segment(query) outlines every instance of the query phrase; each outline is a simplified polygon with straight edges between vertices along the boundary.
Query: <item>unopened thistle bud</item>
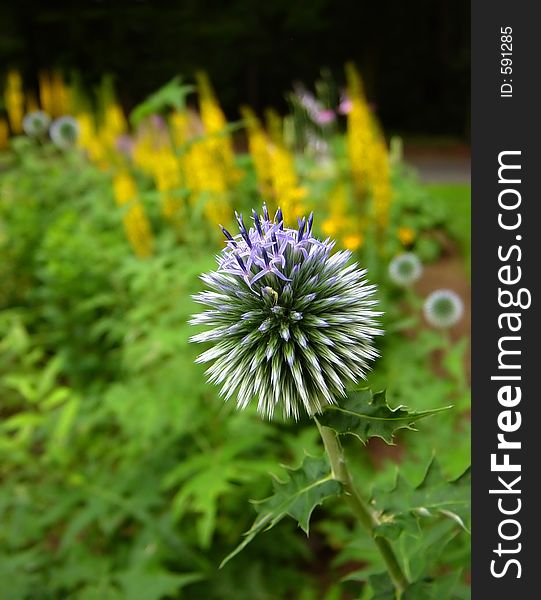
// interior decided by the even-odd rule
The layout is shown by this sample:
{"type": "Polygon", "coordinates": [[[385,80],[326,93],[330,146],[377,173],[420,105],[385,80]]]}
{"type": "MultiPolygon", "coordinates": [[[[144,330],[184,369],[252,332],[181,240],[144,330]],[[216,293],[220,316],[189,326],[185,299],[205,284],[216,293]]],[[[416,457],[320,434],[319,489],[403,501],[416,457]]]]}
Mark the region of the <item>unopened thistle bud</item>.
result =
{"type": "Polygon", "coordinates": [[[422,263],[416,254],[412,253],[403,253],[394,257],[391,261],[388,269],[389,277],[394,284],[401,286],[406,287],[411,285],[420,278],[422,271],[422,263]]]}
{"type": "Polygon", "coordinates": [[[22,122],[22,126],[25,133],[30,137],[37,138],[41,138],[45,136],[51,122],[49,115],[42,111],[34,111],[25,115],[22,122]]]}
{"type": "Polygon", "coordinates": [[[59,148],[66,149],[74,147],[77,141],[79,134],[79,126],[77,120],[70,116],[62,116],[52,122],[50,129],[50,137],[54,144],[59,148]]]}
{"type": "Polygon", "coordinates": [[[464,310],[463,300],[454,291],[446,289],[441,289],[433,292],[426,298],[423,309],[425,317],[429,324],[435,327],[442,328],[448,328],[453,326],[462,318],[464,310]]]}

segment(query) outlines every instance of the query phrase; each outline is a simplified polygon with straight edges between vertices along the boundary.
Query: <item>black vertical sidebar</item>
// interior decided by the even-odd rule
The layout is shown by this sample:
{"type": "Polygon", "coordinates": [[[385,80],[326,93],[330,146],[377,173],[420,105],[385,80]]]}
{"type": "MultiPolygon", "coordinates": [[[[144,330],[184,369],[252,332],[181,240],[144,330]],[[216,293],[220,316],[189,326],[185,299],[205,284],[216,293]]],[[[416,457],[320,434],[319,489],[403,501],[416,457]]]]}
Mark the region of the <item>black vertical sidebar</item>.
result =
{"type": "Polygon", "coordinates": [[[523,0],[472,0],[472,391],[472,467],[473,471],[472,512],[472,587],[474,600],[541,599],[541,393],[541,349],[536,317],[539,298],[539,281],[541,277],[541,223],[535,213],[541,197],[541,89],[538,65],[540,55],[541,31],[536,3],[523,0]]]}

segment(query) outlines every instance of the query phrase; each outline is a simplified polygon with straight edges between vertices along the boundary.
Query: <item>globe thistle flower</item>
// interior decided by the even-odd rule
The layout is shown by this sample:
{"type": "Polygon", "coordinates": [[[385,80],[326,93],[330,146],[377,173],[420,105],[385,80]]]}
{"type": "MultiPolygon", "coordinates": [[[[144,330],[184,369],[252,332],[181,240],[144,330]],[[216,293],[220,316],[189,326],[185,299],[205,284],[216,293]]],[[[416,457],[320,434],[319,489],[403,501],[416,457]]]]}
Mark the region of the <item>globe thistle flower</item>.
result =
{"type": "Polygon", "coordinates": [[[412,253],[403,253],[394,257],[389,264],[388,271],[391,281],[397,285],[405,287],[409,286],[419,279],[422,273],[422,263],[416,254],[412,253]]]}
{"type": "Polygon", "coordinates": [[[201,276],[209,289],[193,297],[208,309],[192,318],[191,323],[213,326],[211,330],[192,337],[193,342],[211,342],[213,346],[198,357],[198,363],[213,362],[206,372],[210,382],[221,385],[221,394],[227,399],[237,393],[237,408],[244,409],[256,398],[259,413],[270,419],[278,408],[287,417],[298,419],[303,410],[311,416],[344,397],[347,382],[356,383],[364,377],[370,363],[378,354],[373,345],[373,337],[381,333],[376,319],[381,313],[374,310],[374,286],[367,283],[365,270],[360,270],[355,263],[349,265],[350,251],[331,252],[335,243],[327,239],[321,242],[312,233],[313,216],[299,220],[298,229],[285,228],[281,209],[272,220],[265,205],[262,216],[253,212],[253,227],[246,228],[242,215],[236,215],[240,233],[234,236],[222,227],[227,243],[218,258],[217,270],[201,276]]]}
{"type": "Polygon", "coordinates": [[[51,119],[48,114],[42,111],[34,111],[25,115],[22,122],[23,130],[29,137],[38,138],[44,137],[50,127],[51,119]]]}
{"type": "Polygon", "coordinates": [[[71,148],[76,144],[79,134],[79,124],[73,117],[65,115],[54,120],[50,128],[50,136],[52,141],[58,148],[65,149],[71,148]]]}
{"type": "Polygon", "coordinates": [[[442,328],[449,328],[456,324],[463,316],[464,308],[462,300],[454,291],[446,289],[441,289],[433,292],[426,298],[423,309],[425,317],[428,323],[435,327],[442,328]]]}

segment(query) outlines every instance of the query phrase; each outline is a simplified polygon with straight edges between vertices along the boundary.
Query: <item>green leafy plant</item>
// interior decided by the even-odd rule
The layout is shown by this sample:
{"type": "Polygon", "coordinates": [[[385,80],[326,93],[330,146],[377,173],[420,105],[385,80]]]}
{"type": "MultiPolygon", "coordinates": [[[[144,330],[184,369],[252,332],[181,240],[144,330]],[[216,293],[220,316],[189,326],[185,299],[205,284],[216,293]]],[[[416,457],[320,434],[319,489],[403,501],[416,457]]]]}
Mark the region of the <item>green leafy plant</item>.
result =
{"type": "Polygon", "coordinates": [[[382,506],[370,504],[350,473],[340,437],[350,435],[365,443],[375,436],[392,445],[394,435],[401,429],[412,429],[415,422],[443,409],[413,412],[402,406],[390,408],[384,392],[373,394],[369,388],[344,391],[346,380],[355,382],[364,376],[368,360],[374,357],[372,338],[379,333],[372,291],[355,265],[346,266],[350,254],[342,252],[331,254],[332,243],[318,241],[312,234],[312,217],[300,219],[298,229],[286,228],[280,207],[273,219],[263,205],[263,215],[253,212],[254,227],[247,228],[241,215],[237,215],[240,233],[234,236],[222,228],[228,244],[218,258],[218,269],[202,277],[209,289],[194,297],[208,309],[194,317],[192,324],[214,327],[191,338],[196,342],[211,343],[211,347],[197,358],[201,362],[214,362],[207,372],[212,383],[222,383],[222,392],[226,399],[238,393],[237,407],[244,410],[254,398],[263,417],[272,418],[276,406],[281,406],[285,416],[298,419],[302,410],[315,422],[325,449],[324,458],[307,456],[299,468],[289,470],[289,478],[275,483],[273,496],[256,503],[257,518],[237,548],[223,560],[223,566],[249,544],[258,534],[275,526],[288,514],[308,534],[311,513],[322,501],[337,495],[343,498],[378,550],[387,573],[369,579],[375,598],[412,599],[442,593],[441,580],[433,585],[426,582],[427,572],[413,582],[404,570],[393,544],[402,534],[421,535],[418,518],[437,515],[449,518],[466,530],[465,520],[469,514],[468,473],[449,483],[442,477],[436,462],[432,462],[422,482],[415,488],[399,477],[394,488],[387,492],[382,506]]]}

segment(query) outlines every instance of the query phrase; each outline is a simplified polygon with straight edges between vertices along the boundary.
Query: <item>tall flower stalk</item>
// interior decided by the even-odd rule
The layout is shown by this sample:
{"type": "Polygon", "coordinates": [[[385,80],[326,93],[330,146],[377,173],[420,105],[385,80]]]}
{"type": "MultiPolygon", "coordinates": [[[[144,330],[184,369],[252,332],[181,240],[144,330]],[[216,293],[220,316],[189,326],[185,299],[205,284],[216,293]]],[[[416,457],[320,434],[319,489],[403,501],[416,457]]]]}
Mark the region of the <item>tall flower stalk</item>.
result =
{"type": "Polygon", "coordinates": [[[374,512],[369,506],[355,485],[348,469],[343,450],[337,434],[333,429],[322,425],[315,419],[331,466],[333,477],[342,484],[345,492],[344,496],[353,513],[372,538],[380,553],[395,587],[399,594],[405,590],[409,583],[389,542],[384,538],[377,535],[376,528],[380,523],[374,512]]]}
{"type": "MultiPolygon", "coordinates": [[[[212,362],[207,372],[210,381],[222,386],[221,394],[227,399],[237,394],[237,408],[245,409],[255,398],[258,410],[264,417],[271,418],[278,408],[287,417],[298,419],[303,412],[314,418],[322,439],[332,473],[306,487],[312,495],[318,487],[323,495],[332,481],[341,488],[343,497],[356,517],[374,540],[398,594],[407,588],[408,582],[389,542],[377,534],[378,519],[353,482],[339,439],[339,433],[326,416],[326,410],[333,409],[339,414],[356,415],[346,393],[346,384],[356,384],[363,379],[371,361],[378,355],[373,345],[374,337],[381,334],[374,297],[375,287],[366,282],[366,272],[349,263],[350,251],[333,251],[334,244],[330,239],[320,240],[313,235],[313,217],[299,219],[298,228],[286,228],[281,209],[272,219],[264,205],[262,214],[252,213],[253,226],[247,227],[242,216],[237,214],[239,233],[234,236],[222,226],[227,245],[218,257],[218,269],[201,277],[209,289],[196,295],[193,299],[207,307],[205,311],[193,317],[191,324],[211,326],[209,330],[191,337],[193,341],[212,345],[196,359],[201,363],[212,362]]],[[[385,418],[390,412],[395,421],[405,418],[377,400],[371,400],[367,410],[375,410],[385,418]]],[[[234,554],[244,547],[263,524],[267,526],[270,516],[257,522],[234,554]]],[[[322,498],[316,494],[315,503],[322,498]]]]}

